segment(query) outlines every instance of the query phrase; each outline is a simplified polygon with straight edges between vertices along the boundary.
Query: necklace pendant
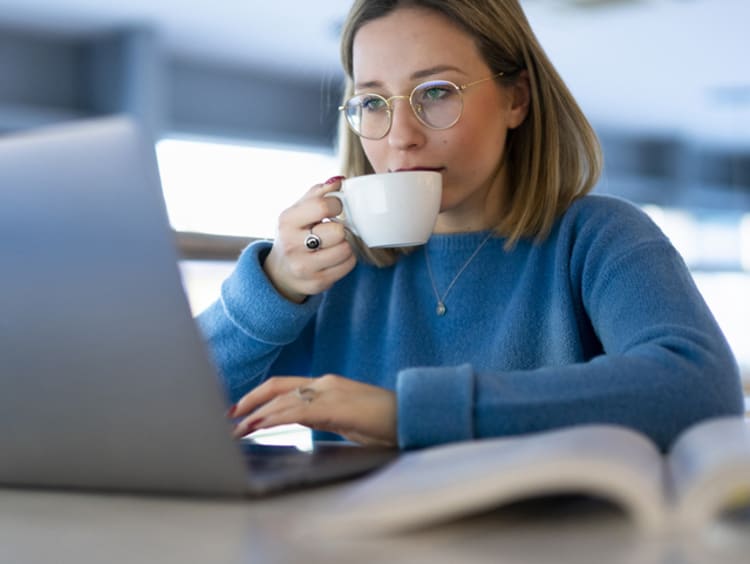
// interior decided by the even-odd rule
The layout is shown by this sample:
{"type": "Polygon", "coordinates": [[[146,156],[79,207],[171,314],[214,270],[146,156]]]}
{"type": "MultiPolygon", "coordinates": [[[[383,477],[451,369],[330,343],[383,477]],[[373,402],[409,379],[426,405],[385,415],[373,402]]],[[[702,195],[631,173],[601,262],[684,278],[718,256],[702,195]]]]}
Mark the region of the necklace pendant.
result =
{"type": "Polygon", "coordinates": [[[437,302],[436,311],[437,316],[444,316],[447,311],[444,301],[459,278],[482,248],[489,240],[493,233],[491,230],[484,238],[471,255],[461,267],[448,285],[442,297],[438,291],[432,271],[428,254],[425,245],[424,250],[424,255],[427,272],[437,302]]]}

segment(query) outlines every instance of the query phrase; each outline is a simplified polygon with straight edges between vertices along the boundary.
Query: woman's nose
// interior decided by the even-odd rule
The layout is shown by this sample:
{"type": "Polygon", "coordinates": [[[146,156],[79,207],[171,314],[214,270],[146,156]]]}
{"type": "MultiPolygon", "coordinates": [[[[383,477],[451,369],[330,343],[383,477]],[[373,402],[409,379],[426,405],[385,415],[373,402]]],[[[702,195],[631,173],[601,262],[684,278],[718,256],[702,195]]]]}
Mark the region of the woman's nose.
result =
{"type": "Polygon", "coordinates": [[[423,125],[419,122],[410,105],[408,100],[394,100],[392,110],[392,120],[391,127],[388,134],[388,142],[391,147],[401,150],[418,147],[424,144],[426,137],[423,125]]]}

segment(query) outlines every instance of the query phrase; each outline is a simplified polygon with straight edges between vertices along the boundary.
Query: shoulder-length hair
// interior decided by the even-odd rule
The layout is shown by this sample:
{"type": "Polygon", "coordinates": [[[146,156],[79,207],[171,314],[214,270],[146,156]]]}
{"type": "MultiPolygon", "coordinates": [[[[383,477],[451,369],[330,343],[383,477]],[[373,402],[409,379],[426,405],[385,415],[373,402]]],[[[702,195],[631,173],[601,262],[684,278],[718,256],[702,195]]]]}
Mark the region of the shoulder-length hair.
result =
{"type": "MultiPolygon", "coordinates": [[[[501,219],[494,227],[497,234],[506,238],[506,248],[510,249],[522,238],[545,239],[557,218],[577,199],[589,192],[598,180],[602,166],[601,148],[595,132],[542,48],[517,0],[355,0],[344,25],[341,40],[341,61],[347,76],[344,101],[353,94],[353,73],[352,52],[355,35],[363,25],[402,7],[425,8],[444,15],[474,38],[480,53],[493,73],[505,72],[498,80],[511,84],[524,69],[528,75],[530,96],[528,113],[523,124],[508,132],[504,170],[495,174],[507,174],[501,219]]],[[[358,137],[350,131],[342,114],[339,121],[339,148],[342,160],[342,171],[347,177],[374,173],[358,137]]],[[[361,241],[352,238],[357,250],[367,260],[379,266],[392,265],[407,249],[369,249],[361,241]]]]}

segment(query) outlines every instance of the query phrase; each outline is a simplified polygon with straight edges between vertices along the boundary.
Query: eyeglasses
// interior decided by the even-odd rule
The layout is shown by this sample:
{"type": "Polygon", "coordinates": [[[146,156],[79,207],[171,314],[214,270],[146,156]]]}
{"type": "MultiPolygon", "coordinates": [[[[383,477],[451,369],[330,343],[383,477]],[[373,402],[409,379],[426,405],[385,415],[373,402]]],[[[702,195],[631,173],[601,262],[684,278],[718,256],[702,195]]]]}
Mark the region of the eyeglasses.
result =
{"type": "Polygon", "coordinates": [[[395,95],[388,98],[375,93],[361,93],[353,96],[337,109],[344,112],[349,126],[354,133],[366,139],[377,140],[387,136],[392,124],[393,106],[392,102],[397,99],[408,99],[413,112],[419,121],[428,128],[438,130],[448,129],[457,123],[463,112],[463,91],[470,87],[504,75],[504,71],[494,75],[462,85],[444,80],[435,80],[422,83],[416,86],[409,95],[395,95]]]}

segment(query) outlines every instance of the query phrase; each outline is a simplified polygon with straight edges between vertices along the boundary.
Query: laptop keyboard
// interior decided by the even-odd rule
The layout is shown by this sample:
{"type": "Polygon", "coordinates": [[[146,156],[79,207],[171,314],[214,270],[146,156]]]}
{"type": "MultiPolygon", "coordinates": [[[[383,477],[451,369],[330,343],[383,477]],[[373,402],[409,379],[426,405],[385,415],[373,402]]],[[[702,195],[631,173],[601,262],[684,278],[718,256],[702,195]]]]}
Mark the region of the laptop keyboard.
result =
{"type": "Polygon", "coordinates": [[[398,456],[398,450],[355,446],[346,443],[334,442],[321,442],[313,443],[313,450],[301,450],[294,446],[280,445],[265,445],[241,440],[240,444],[247,465],[251,483],[255,483],[259,490],[268,491],[277,491],[294,486],[318,484],[357,477],[384,465],[398,456]]]}
{"type": "Polygon", "coordinates": [[[248,466],[252,471],[287,470],[291,468],[309,468],[315,465],[316,461],[320,461],[320,457],[315,456],[314,452],[301,450],[293,446],[272,445],[268,445],[245,442],[241,443],[243,453],[248,466]]]}

